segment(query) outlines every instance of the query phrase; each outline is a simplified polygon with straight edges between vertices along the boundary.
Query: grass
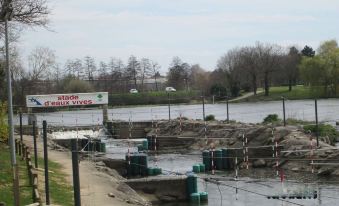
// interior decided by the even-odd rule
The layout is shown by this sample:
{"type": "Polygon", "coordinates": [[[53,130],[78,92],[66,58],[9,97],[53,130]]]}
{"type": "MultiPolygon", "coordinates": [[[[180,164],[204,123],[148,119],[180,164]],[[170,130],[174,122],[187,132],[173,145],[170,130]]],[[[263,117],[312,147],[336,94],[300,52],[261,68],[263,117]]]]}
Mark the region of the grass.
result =
{"type": "MultiPolygon", "coordinates": [[[[52,171],[49,174],[50,191],[51,203],[66,206],[70,206],[74,205],[73,196],[73,190],[72,186],[68,184],[65,178],[65,175],[62,171],[62,165],[49,160],[49,171],[52,171]]],[[[8,146],[0,143],[0,202],[4,202],[7,205],[14,205],[13,201],[12,184],[12,176],[10,158],[10,154],[8,146]]],[[[29,184],[28,179],[26,164],[26,162],[21,160],[17,154],[17,161],[19,168],[20,195],[20,205],[26,205],[32,203],[32,188],[29,184]]],[[[44,180],[44,172],[40,171],[38,173],[38,178],[40,182],[44,180]]],[[[43,159],[39,157],[38,162],[40,168],[44,167],[43,159]]],[[[40,184],[39,189],[41,196],[44,189],[44,185],[40,184]]],[[[32,158],[32,162],[34,165],[34,158],[32,158]]],[[[41,201],[44,202],[45,198],[41,201]]]]}
{"type": "MultiPolygon", "coordinates": [[[[67,183],[66,178],[65,180],[65,175],[62,171],[62,165],[52,161],[49,161],[48,166],[50,171],[49,175],[50,197],[53,204],[56,204],[64,206],[70,206],[74,205],[73,196],[73,187],[67,183]]],[[[40,168],[44,168],[44,162],[42,158],[38,158],[38,164],[40,168]]],[[[44,172],[39,172],[39,177],[41,180],[44,179],[44,172]]]]}
{"type": "MultiPolygon", "coordinates": [[[[11,167],[10,152],[8,147],[2,143],[0,143],[0,202],[3,202],[7,205],[14,205],[13,192],[13,187],[12,172],[11,167]]],[[[20,205],[26,205],[32,203],[32,187],[29,186],[28,173],[27,175],[26,161],[21,161],[19,157],[17,157],[17,161],[19,170],[19,174],[20,196],[20,205]]]]}
{"type": "MultiPolygon", "coordinates": [[[[299,86],[294,86],[292,87],[292,91],[288,91],[288,86],[272,87],[270,87],[270,91],[269,96],[264,96],[264,91],[260,93],[255,96],[251,96],[245,99],[242,99],[236,102],[252,101],[250,102],[261,101],[268,101],[281,100],[281,97],[285,97],[285,98],[290,100],[305,99],[325,98],[329,98],[326,96],[322,87],[310,87],[301,85],[299,86]]],[[[333,97],[337,97],[339,96],[335,96],[333,97]]]]}

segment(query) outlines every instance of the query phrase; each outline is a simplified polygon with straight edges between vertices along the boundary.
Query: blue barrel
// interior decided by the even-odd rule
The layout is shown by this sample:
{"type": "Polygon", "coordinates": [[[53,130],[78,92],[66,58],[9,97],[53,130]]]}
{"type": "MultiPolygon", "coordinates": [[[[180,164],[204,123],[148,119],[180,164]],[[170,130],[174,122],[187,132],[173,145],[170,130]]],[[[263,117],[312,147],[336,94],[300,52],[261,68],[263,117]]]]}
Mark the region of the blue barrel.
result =
{"type": "Polygon", "coordinates": [[[126,166],[126,173],[127,177],[131,177],[132,175],[132,168],[131,164],[127,163],[129,162],[130,159],[131,161],[131,153],[130,155],[126,154],[125,157],[126,162],[125,160],[126,166]]]}
{"type": "Polygon", "coordinates": [[[229,162],[230,162],[228,149],[227,148],[223,148],[222,151],[223,165],[223,169],[227,170],[230,169],[230,165],[229,162]]]}
{"type": "Polygon", "coordinates": [[[215,150],[215,159],[214,157],[215,161],[215,167],[217,170],[221,170],[223,169],[223,165],[222,162],[223,164],[222,157],[222,150],[215,150]]]}
{"type": "Polygon", "coordinates": [[[200,173],[200,165],[199,164],[195,164],[194,166],[193,164],[193,172],[196,173],[200,173]]]}
{"type": "Polygon", "coordinates": [[[148,165],[148,159],[147,154],[146,154],[140,153],[142,154],[139,154],[140,171],[140,174],[143,176],[147,176],[148,172],[147,173],[148,165]]]}
{"type": "Polygon", "coordinates": [[[200,193],[194,193],[190,194],[190,202],[194,204],[195,205],[199,205],[200,203],[200,193]]]}
{"type": "Polygon", "coordinates": [[[199,193],[200,195],[200,202],[207,202],[208,200],[208,193],[206,192],[201,192],[199,193]]]}
{"type": "Polygon", "coordinates": [[[202,154],[203,158],[203,163],[205,166],[206,171],[210,171],[211,169],[211,159],[210,152],[207,150],[205,150],[205,152],[204,150],[202,154]]]}
{"type": "Polygon", "coordinates": [[[200,172],[205,172],[206,168],[205,170],[205,164],[201,163],[199,165],[200,172]]]}
{"type": "Polygon", "coordinates": [[[193,174],[189,174],[187,177],[187,194],[189,199],[190,195],[190,194],[198,192],[197,191],[197,176],[193,174]]]}
{"type": "Polygon", "coordinates": [[[147,139],[142,141],[143,148],[144,150],[148,150],[148,140],[147,139]]]}
{"type": "Polygon", "coordinates": [[[139,158],[138,154],[134,154],[134,152],[131,156],[131,160],[132,174],[134,176],[136,176],[140,174],[139,158]]]}

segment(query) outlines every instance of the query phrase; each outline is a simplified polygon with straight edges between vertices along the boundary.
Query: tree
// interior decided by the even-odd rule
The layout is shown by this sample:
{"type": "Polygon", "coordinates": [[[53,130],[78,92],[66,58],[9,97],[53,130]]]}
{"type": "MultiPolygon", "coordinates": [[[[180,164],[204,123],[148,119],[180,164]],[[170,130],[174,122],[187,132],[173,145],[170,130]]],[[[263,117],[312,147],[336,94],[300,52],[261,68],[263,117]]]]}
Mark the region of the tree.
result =
{"type": "Polygon", "coordinates": [[[283,60],[284,66],[284,71],[287,77],[289,89],[289,91],[292,91],[292,85],[296,83],[298,78],[299,74],[298,66],[301,60],[301,56],[297,48],[293,46],[289,48],[289,52],[285,57],[284,62],[283,60]]]}
{"type": "Polygon", "coordinates": [[[159,73],[161,66],[155,61],[151,61],[151,70],[148,72],[150,72],[149,75],[153,78],[154,78],[155,85],[156,87],[156,91],[158,91],[159,90],[157,82],[157,78],[160,77],[160,73],[159,73]]]}
{"type": "Polygon", "coordinates": [[[84,65],[83,63],[85,74],[87,77],[89,81],[94,80],[94,75],[96,71],[96,66],[94,58],[89,56],[85,56],[84,59],[84,65]]]}
{"type": "Polygon", "coordinates": [[[299,66],[302,77],[305,82],[306,83],[312,86],[323,86],[326,97],[327,96],[337,95],[339,83],[339,50],[337,42],[335,40],[331,40],[323,43],[319,46],[318,51],[318,55],[316,55],[312,58],[307,56],[304,56],[299,66]]]}
{"type": "Polygon", "coordinates": [[[258,42],[256,45],[256,51],[258,54],[258,64],[260,67],[263,78],[264,84],[265,96],[268,96],[269,94],[270,81],[271,75],[277,68],[281,59],[282,53],[281,54],[281,49],[279,46],[271,44],[265,44],[258,42]]]}
{"type": "Polygon", "coordinates": [[[134,82],[134,88],[137,88],[137,78],[140,72],[140,64],[136,57],[132,55],[131,55],[128,60],[127,66],[126,68],[125,77],[129,80],[133,80],[134,82]]]}
{"type": "Polygon", "coordinates": [[[174,57],[172,60],[172,61],[168,70],[167,77],[167,82],[168,86],[172,86],[178,89],[184,89],[185,87],[185,80],[189,78],[190,70],[190,66],[189,64],[184,62],[178,57],[174,57]]]}
{"type": "Polygon", "coordinates": [[[28,57],[29,67],[30,68],[29,75],[30,79],[34,81],[37,80],[45,79],[49,78],[51,73],[51,69],[54,68],[56,62],[55,61],[55,52],[47,47],[36,47],[31,53],[28,57]]]}
{"type": "Polygon", "coordinates": [[[315,56],[315,52],[312,47],[310,47],[306,45],[301,51],[302,55],[308,57],[313,57],[315,56]]]}
{"type": "Polygon", "coordinates": [[[81,79],[81,78],[83,75],[83,68],[82,61],[79,59],[68,59],[65,64],[65,68],[66,72],[71,75],[77,78],[77,79],[81,79]]]}
{"type": "Polygon", "coordinates": [[[141,91],[144,91],[144,80],[148,75],[149,77],[150,72],[152,69],[150,60],[146,58],[142,58],[140,62],[140,69],[141,85],[141,91]]]}
{"type": "Polygon", "coordinates": [[[244,47],[239,50],[240,54],[240,56],[239,63],[242,70],[247,74],[248,74],[254,95],[258,94],[257,93],[257,83],[260,70],[260,68],[258,64],[258,56],[259,56],[258,52],[255,47],[244,47]]]}

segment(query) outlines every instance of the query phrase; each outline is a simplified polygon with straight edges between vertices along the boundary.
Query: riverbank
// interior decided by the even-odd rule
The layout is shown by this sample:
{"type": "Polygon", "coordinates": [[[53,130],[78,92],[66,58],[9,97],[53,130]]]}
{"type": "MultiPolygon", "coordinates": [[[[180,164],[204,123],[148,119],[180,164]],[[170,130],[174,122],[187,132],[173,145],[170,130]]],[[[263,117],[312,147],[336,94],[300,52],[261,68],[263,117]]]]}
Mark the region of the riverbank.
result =
{"type": "MultiPolygon", "coordinates": [[[[105,206],[114,205],[124,206],[139,205],[147,205],[147,201],[142,198],[124,183],[119,175],[115,176],[109,175],[102,171],[97,170],[96,163],[85,159],[79,163],[80,178],[81,196],[82,205],[86,206],[95,205],[105,206]]],[[[69,150],[58,149],[53,142],[49,141],[49,160],[60,165],[60,171],[64,174],[62,184],[68,185],[69,189],[66,193],[72,194],[73,190],[71,186],[73,184],[72,179],[72,167],[71,154],[69,150]]],[[[38,145],[38,153],[39,157],[43,157],[42,140],[39,138],[38,145]]],[[[31,147],[33,144],[31,136],[24,136],[24,142],[31,147]]],[[[51,196],[53,199],[53,194],[56,195],[54,200],[58,199],[62,200],[63,196],[51,191],[51,196]]],[[[69,202],[59,205],[73,205],[73,201],[69,202]]],[[[41,190],[41,194],[44,194],[43,185],[38,189],[41,190]]],[[[43,167],[41,163],[39,167],[43,167]]],[[[43,180],[42,176],[39,180],[43,180]]]]}

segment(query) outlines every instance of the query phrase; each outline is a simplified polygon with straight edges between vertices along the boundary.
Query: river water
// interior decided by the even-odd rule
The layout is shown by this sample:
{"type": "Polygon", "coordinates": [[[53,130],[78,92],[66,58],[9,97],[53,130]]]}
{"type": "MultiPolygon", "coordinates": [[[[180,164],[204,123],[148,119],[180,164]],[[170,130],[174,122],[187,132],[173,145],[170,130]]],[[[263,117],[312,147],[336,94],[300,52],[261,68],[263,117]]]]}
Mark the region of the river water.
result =
{"type": "MultiPolygon", "coordinates": [[[[269,114],[278,114],[281,119],[283,116],[283,110],[282,101],[270,101],[266,102],[244,103],[229,103],[229,116],[231,120],[234,120],[247,123],[257,123],[262,122],[265,117],[269,114]]],[[[96,109],[92,110],[64,111],[61,112],[47,113],[36,113],[39,126],[42,120],[47,120],[48,124],[53,125],[65,125],[69,126],[84,125],[98,125],[102,123],[102,110],[96,109]]],[[[111,120],[138,121],[144,121],[165,119],[169,119],[169,111],[168,106],[140,106],[138,107],[126,107],[109,109],[108,113],[111,120]]],[[[286,113],[286,118],[292,118],[302,120],[315,121],[315,109],[313,100],[294,100],[294,101],[285,101],[286,113]]],[[[339,99],[325,99],[323,100],[318,100],[318,115],[319,121],[327,122],[325,121],[333,122],[339,120],[339,99]]],[[[171,105],[170,110],[171,119],[181,116],[179,115],[193,119],[203,119],[203,107],[200,103],[194,105],[171,105]]],[[[217,120],[226,120],[226,104],[205,104],[205,115],[213,114],[217,120]]],[[[24,115],[23,123],[27,123],[27,116],[24,115]]],[[[18,123],[18,115],[15,118],[16,123],[18,123]]]]}
{"type": "MultiPolygon", "coordinates": [[[[308,206],[323,205],[338,205],[339,195],[339,180],[318,179],[317,177],[303,174],[298,175],[286,173],[286,179],[282,184],[280,178],[275,176],[275,171],[266,169],[249,169],[239,173],[238,181],[235,181],[234,171],[226,171],[218,172],[214,175],[198,174],[198,192],[204,191],[208,192],[208,203],[200,204],[212,206],[218,205],[227,206],[248,206],[259,205],[263,206],[302,205],[308,206]],[[303,199],[289,199],[287,198],[282,200],[268,199],[267,196],[286,194],[304,194],[313,192],[318,191],[319,196],[315,199],[311,198],[303,199]],[[207,182],[203,179],[207,177],[217,179],[219,184],[212,182],[207,182]],[[235,191],[238,187],[238,192],[235,191]]],[[[148,155],[148,165],[152,167],[159,166],[162,170],[164,175],[182,175],[191,172],[193,164],[202,162],[201,153],[197,151],[187,154],[168,154],[148,155]]],[[[111,158],[120,159],[124,159],[128,148],[127,140],[111,140],[107,143],[107,156],[111,158]]],[[[131,152],[137,151],[136,145],[140,143],[140,139],[129,143],[131,152]]],[[[193,204],[185,203],[169,203],[160,205],[164,206],[190,206],[193,204]]]]}

